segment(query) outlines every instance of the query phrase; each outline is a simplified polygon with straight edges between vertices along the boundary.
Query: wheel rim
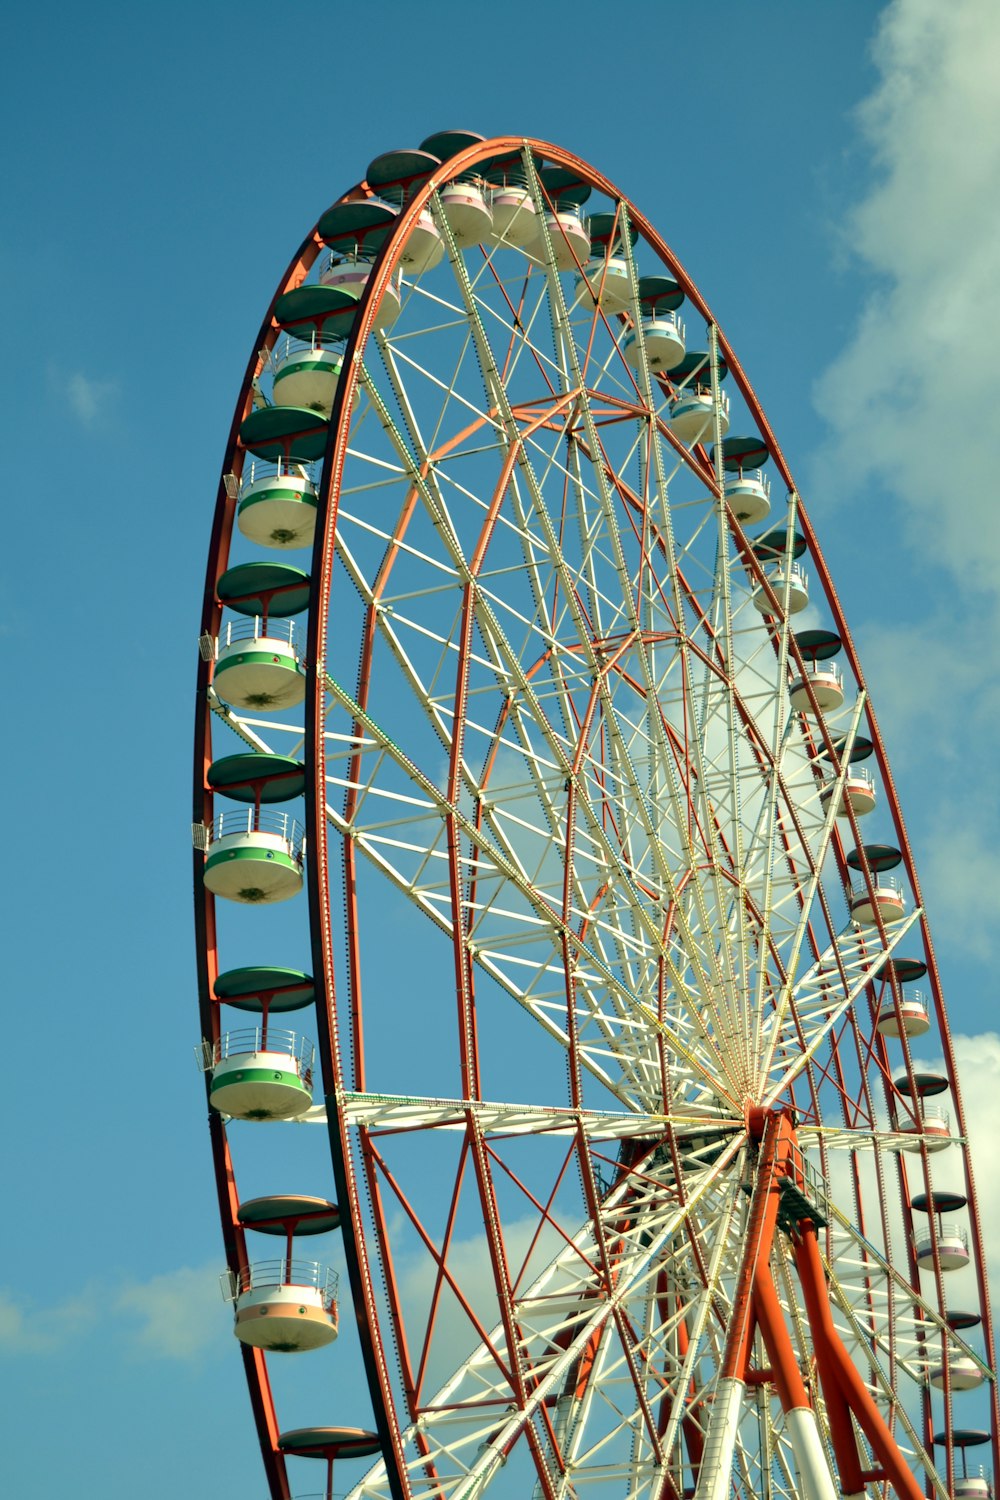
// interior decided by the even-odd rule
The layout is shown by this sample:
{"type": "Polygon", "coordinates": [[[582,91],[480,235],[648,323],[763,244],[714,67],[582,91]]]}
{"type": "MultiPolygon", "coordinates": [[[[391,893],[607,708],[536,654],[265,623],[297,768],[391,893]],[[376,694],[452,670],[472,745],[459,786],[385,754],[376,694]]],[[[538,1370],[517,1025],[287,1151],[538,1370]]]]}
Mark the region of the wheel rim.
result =
{"type": "MultiPolygon", "coordinates": [[[[711,369],[733,373],[748,430],[763,441],[790,495],[787,516],[770,515],[788,545],[770,569],[720,502],[728,459],[720,425],[694,450],[668,434],[671,383],[622,357],[630,321],[580,306],[562,246],[458,252],[430,184],[411,196],[377,261],[345,352],[319,489],[306,723],[308,870],[324,1091],[351,1278],[383,1455],[357,1493],[538,1494],[721,1495],[732,1478],[750,1493],[795,1491],[802,1443],[767,1385],[745,1384],[723,1468],[705,1458],[737,1316],[749,1197],[776,1112],[795,1110],[797,1149],[822,1178],[812,1193],[837,1330],[923,1480],[944,1414],[921,1382],[949,1356],[991,1364],[989,1314],[969,1165],[959,1144],[986,1342],[984,1354],[944,1325],[943,1231],[910,1215],[911,1188],[931,1189],[929,1156],[903,1162],[917,1105],[888,1085],[889,1068],[914,1070],[906,1035],[885,1039],[876,1021],[903,994],[886,957],[922,945],[957,1126],[964,1133],[937,973],[892,784],[849,635],[790,474],[745,376],[694,286],[650,225],[605,179],[567,153],[535,142],[521,164],[544,226],[570,173],[611,201],[625,231],[618,252],[638,284],[629,229],[688,296],[688,327],[701,316],[711,369]],[[816,768],[845,780],[853,737],[871,736],[905,869],[909,909],[887,924],[874,894],[885,884],[863,858],[854,885],[874,909],[868,926],[848,924],[845,851],[863,843],[854,813],[837,827],[816,768]],[[788,674],[807,677],[794,637],[791,569],[797,530],[859,694],[840,711],[796,716],[788,702],[788,674]],[[377,324],[408,230],[429,208],[448,246],[441,268],[409,284],[392,327],[377,324]],[[917,1270],[916,1231],[932,1234],[932,1275],[917,1270]],[[400,1020],[400,994],[421,1010],[418,1032],[400,1020]],[[398,962],[385,951],[398,923],[398,962]]],[[[787,1234],[768,1257],[796,1360],[817,1392],[816,1315],[786,1256],[787,1234]]],[[[259,1358],[250,1377],[273,1494],[286,1482],[259,1358]]],[[[441,176],[455,177],[522,145],[495,140],[458,152],[441,176]]],[[[758,1338],[746,1350],[743,1375],[767,1364],[758,1338]]],[[[230,1262],[246,1263],[237,1228],[227,1227],[230,1262]]],[[[319,249],[307,239],[282,292],[319,249]]],[[[940,1480],[952,1487],[955,1449],[946,1443],[940,1480]]],[[[217,1164],[229,1154],[216,1120],[217,1164]]]]}

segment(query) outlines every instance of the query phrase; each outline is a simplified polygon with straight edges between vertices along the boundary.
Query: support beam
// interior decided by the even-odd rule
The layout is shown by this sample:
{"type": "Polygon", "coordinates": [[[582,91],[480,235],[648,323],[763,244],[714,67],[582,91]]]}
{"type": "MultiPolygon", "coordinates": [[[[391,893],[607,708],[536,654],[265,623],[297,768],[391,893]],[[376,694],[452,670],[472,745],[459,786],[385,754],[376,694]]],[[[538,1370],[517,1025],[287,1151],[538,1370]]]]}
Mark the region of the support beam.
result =
{"type": "Polygon", "coordinates": [[[779,1154],[787,1152],[787,1143],[795,1138],[788,1118],[776,1113],[768,1113],[759,1120],[761,1145],[746,1234],[746,1241],[733,1301],[731,1319],[695,1491],[695,1500],[730,1500],[732,1468],[753,1344],[755,1317],[760,1317],[755,1305],[754,1288],[758,1267],[767,1267],[773,1243],[779,1204],[777,1185],[779,1154]]]}
{"type": "Polygon", "coordinates": [[[744,1382],[733,1377],[723,1376],[718,1380],[695,1493],[695,1500],[729,1500],[732,1486],[732,1465],[742,1412],[745,1389],[744,1382]]]}
{"type": "Polygon", "coordinates": [[[758,1323],[770,1361],[797,1467],[803,1500],[838,1500],[827,1456],[795,1351],[787,1327],[768,1262],[758,1264],[754,1279],[754,1304],[758,1323]]]}
{"type": "MultiPolygon", "coordinates": [[[[867,1438],[878,1461],[899,1500],[924,1500],[924,1491],[906,1463],[892,1435],[837,1332],[830,1308],[828,1290],[815,1228],[810,1222],[800,1224],[794,1246],[795,1262],[806,1302],[814,1345],[818,1349],[823,1346],[823,1358],[846,1403],[867,1438]]],[[[850,1481],[850,1489],[856,1490],[862,1487],[850,1481]]]]}
{"type": "Polygon", "coordinates": [[[826,1451],[821,1440],[815,1413],[811,1406],[796,1408],[786,1413],[786,1427],[791,1441],[799,1476],[802,1496],[816,1500],[838,1500],[837,1494],[826,1451]]]}
{"type": "MultiPolygon", "coordinates": [[[[823,1321],[824,1310],[829,1317],[825,1279],[821,1274],[818,1284],[812,1260],[805,1269],[801,1261],[801,1245],[795,1246],[796,1264],[803,1292],[807,1315],[813,1335],[813,1345],[820,1382],[823,1393],[842,1493],[846,1495],[856,1495],[864,1492],[866,1477],[861,1462],[849,1404],[842,1388],[826,1338],[815,1333],[823,1321]]],[[[816,1231],[810,1227],[814,1241],[816,1231]]]]}

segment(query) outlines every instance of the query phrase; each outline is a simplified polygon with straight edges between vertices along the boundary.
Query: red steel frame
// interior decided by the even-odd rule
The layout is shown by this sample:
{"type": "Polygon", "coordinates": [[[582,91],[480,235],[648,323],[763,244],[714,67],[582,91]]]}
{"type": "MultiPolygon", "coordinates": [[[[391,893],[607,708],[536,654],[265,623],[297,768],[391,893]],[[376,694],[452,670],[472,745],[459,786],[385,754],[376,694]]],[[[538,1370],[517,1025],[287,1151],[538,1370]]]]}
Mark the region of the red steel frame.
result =
{"type": "MultiPolygon", "coordinates": [[[[323,1087],[329,1107],[330,1147],[357,1323],[388,1480],[396,1500],[408,1495],[389,1370],[394,1359],[378,1317],[369,1247],[357,1229],[363,1222],[361,1195],[344,1124],[332,1104],[350,1069],[355,1089],[365,1087],[357,937],[357,895],[353,845],[344,841],[353,1056],[343,1058],[336,1023],[333,953],[335,940],[328,902],[329,830],[325,816],[322,678],[314,671],[306,705],[306,756],[313,773],[307,784],[308,889],[323,1087]]],[[[614,201],[627,202],[610,181],[573,154],[547,143],[507,135],[457,153],[403,208],[378,258],[347,348],[323,463],[307,653],[310,663],[325,661],[337,504],[347,445],[346,421],[358,379],[353,354],[367,339],[405,238],[437,186],[489,158],[530,149],[538,159],[569,169],[614,201]]],[[[848,1411],[853,1412],[898,1495],[914,1500],[921,1492],[832,1328],[816,1230],[806,1221],[795,1234],[795,1263],[806,1301],[843,1489],[850,1494],[864,1487],[859,1462],[848,1411]]],[[[775,1113],[760,1126],[762,1160],[754,1206],[754,1249],[747,1251],[740,1315],[729,1331],[726,1371],[753,1380],[748,1356],[755,1325],[762,1334],[783,1401],[800,1402],[805,1394],[767,1267],[767,1251],[774,1232],[774,1174],[788,1169],[795,1137],[786,1115],[775,1113]]],[[[272,347],[278,331],[272,312],[280,294],[303,281],[323,247],[315,227],[302,242],[280,281],[253,345],[226,446],[208,558],[201,631],[217,635],[221,614],[215,584],[226,567],[236,507],[224,478],[243,469],[238,427],[250,409],[260,350],[272,347]]],[[[463,1044],[465,1097],[477,1099],[478,1075],[474,1011],[469,999],[474,966],[462,939],[463,904],[455,828],[449,840],[458,1024],[463,1044]]],[[[272,1500],[289,1500],[288,1481],[263,1354],[242,1347],[251,1401],[272,1500]]],[[[193,866],[202,1035],[215,1041],[219,1033],[219,1006],[213,995],[218,962],[214,899],[202,883],[202,855],[195,851],[193,866]]],[[[234,1176],[222,1119],[210,1110],[210,1133],[227,1262],[234,1272],[247,1262],[234,1176]]],[[[195,730],[193,816],[196,822],[211,822],[213,800],[205,777],[212,758],[211,715],[205,700],[211,668],[199,664],[195,730]]],[[[498,1288],[507,1284],[502,1232],[492,1193],[488,1146],[469,1113],[471,1150],[498,1288]]],[[[879,729],[870,705],[865,716],[913,899],[921,902],[918,879],[879,729]]],[[[806,512],[800,506],[797,518],[854,677],[865,686],[856,650],[806,512]]],[[[925,917],[919,919],[959,1135],[966,1133],[938,967],[925,917]]],[[[987,1362],[993,1364],[993,1335],[978,1201],[965,1153],[966,1187],[987,1362]]],[[[720,332],[718,345],[790,492],[795,488],[788,466],[741,365],[720,332]]],[[[629,203],[630,222],[670,269],[692,305],[713,325],[706,301],[652,224],[629,203]]],[[[376,1157],[369,1140],[365,1149],[367,1184],[380,1239],[388,1246],[376,1157]]],[[[596,1221],[599,1196],[591,1152],[581,1136],[575,1147],[590,1211],[596,1221]]],[[[458,665],[459,707],[466,677],[474,582],[466,586],[465,623],[458,665]]],[[[473,577],[488,543],[507,479],[500,475],[472,571],[473,577]]],[[[389,1275],[390,1320],[405,1369],[409,1367],[395,1288],[389,1275]]],[[[994,1473],[1000,1471],[998,1395],[995,1383],[990,1390],[994,1473]]],[[[882,1055],[858,1058],[861,1072],[888,1075],[888,1060],[882,1055]]],[[[757,580],[765,581],[737,522],[732,532],[757,580]]],[[[700,1458],[699,1429],[687,1421],[689,1461],[700,1458]]],[[[449,776],[454,788],[461,756],[461,734],[455,733],[449,776]]],[[[579,1063],[571,1036],[570,1057],[573,1098],[579,1097],[579,1063]]],[[[677,451],[714,490],[714,477],[684,450],[677,451]]],[[[613,1279],[614,1254],[606,1243],[600,1248],[604,1274],[613,1279]]],[[[905,1163],[896,1157],[904,1210],[909,1201],[905,1163]]],[[[939,1306],[945,1306],[936,1245],[935,1278],[939,1306]]],[[[544,1494],[552,1493],[544,1463],[536,1452],[544,1494]]],[[[364,182],[343,195],[342,201],[369,195],[364,182]]],[[[921,1151],[924,1191],[930,1191],[927,1152],[921,1151]]],[[[848,874],[838,837],[833,843],[844,879],[848,874]]],[[[925,1403],[925,1444],[931,1443],[929,1397],[925,1403]]],[[[507,1348],[517,1347],[508,1306],[507,1348]]],[[[879,1194],[883,1230],[887,1214],[884,1185],[879,1194]]],[[[912,1070],[905,1034],[900,1039],[908,1073],[912,1070]]],[[[447,1238],[438,1264],[447,1278],[447,1238]]],[[[418,1382],[407,1380],[411,1400],[418,1400],[418,1382]]],[[[953,1482],[953,1455],[949,1447],[947,1480],[953,1482]]],[[[589,1378],[582,1360],[577,1380],[589,1378]]],[[[911,1280],[917,1271],[910,1245],[911,1280]]]]}
{"type": "MultiPolygon", "coordinates": [[[[730,1332],[722,1374],[744,1381],[763,1374],[772,1377],[785,1413],[811,1404],[786,1325],[770,1267],[770,1256],[778,1224],[781,1179],[788,1179],[807,1192],[809,1188],[797,1166],[801,1160],[794,1127],[788,1111],[751,1114],[750,1137],[760,1139],[760,1153],[743,1260],[734,1305],[736,1314],[730,1332]],[[769,1372],[752,1372],[751,1363],[754,1325],[760,1330],[771,1364],[769,1372]]],[[[832,1318],[815,1222],[802,1216],[793,1229],[794,1258],[805,1300],[814,1352],[828,1414],[842,1492],[846,1495],[860,1494],[868,1482],[888,1479],[900,1500],[921,1500],[923,1491],[903,1459],[897,1445],[843,1345],[832,1318]],[[881,1468],[863,1472],[851,1424],[851,1412],[880,1460],[881,1468]]]]}

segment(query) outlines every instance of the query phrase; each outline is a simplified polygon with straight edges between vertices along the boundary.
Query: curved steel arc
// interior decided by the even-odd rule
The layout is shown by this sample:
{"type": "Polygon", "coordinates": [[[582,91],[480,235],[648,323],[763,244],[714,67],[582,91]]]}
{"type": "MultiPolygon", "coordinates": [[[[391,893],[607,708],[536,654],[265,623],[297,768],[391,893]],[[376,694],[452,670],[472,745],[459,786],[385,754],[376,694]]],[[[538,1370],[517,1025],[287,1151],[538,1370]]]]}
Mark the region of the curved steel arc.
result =
{"type": "MultiPolygon", "coordinates": [[[[236,511],[236,500],[226,481],[229,475],[239,476],[244,455],[238,444],[240,424],[250,408],[253,384],[260,370],[260,350],[273,344],[277,332],[272,313],[279,297],[307,274],[321,248],[315,226],[298,247],[283,275],[265,313],[247,363],[225,449],[217,495],[207,564],[200,633],[217,636],[222,610],[216,594],[217,581],[225,567],[236,511]]],[[[202,1036],[215,1043],[219,1035],[219,1007],[213,992],[219,970],[214,896],[203,883],[204,857],[195,849],[193,858],[196,952],[202,1036]]],[[[289,1500],[290,1494],[284,1456],[278,1448],[278,1426],[264,1357],[261,1351],[243,1347],[243,1361],[266,1476],[272,1500],[289,1500]]],[[[206,1077],[206,1096],[215,1176],[227,1266],[236,1275],[247,1262],[243,1232],[237,1221],[238,1196],[222,1118],[208,1104],[208,1081],[206,1077]]],[[[195,715],[192,822],[211,825],[214,799],[206,781],[212,757],[209,662],[199,660],[195,715]]]]}

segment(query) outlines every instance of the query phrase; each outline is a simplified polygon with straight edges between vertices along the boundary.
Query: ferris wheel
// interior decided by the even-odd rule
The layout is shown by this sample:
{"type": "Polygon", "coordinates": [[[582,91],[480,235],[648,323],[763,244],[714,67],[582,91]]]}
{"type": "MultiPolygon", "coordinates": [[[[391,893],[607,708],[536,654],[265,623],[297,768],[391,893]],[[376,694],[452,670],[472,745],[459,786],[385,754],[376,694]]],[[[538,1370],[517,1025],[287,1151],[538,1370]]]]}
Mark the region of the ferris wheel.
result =
{"type": "Polygon", "coordinates": [[[597,170],[552,144],[452,131],[377,157],[305,237],[278,286],[251,355],[226,450],[208,562],[195,751],[194,838],[204,1066],[231,1297],[271,1496],[302,1494],[320,1459],[328,1493],[367,1497],[670,1500],[875,1494],[989,1500],[999,1425],[984,1253],[945,1006],[913,861],[857,655],[791,472],[741,366],[696,287],[651,222],[597,170]],[[274,1367],[298,1355],[317,1367],[310,1412],[277,1410],[274,1367]],[[300,1194],[300,1150],[326,1127],[331,1173],[300,1194]],[[336,1367],[352,1340],[367,1373],[366,1426],[336,1367]],[[339,1236],[349,1275],[343,1288],[302,1239],[339,1236]],[[260,1233],[281,1251],[259,1259],[260,1233]]]}

